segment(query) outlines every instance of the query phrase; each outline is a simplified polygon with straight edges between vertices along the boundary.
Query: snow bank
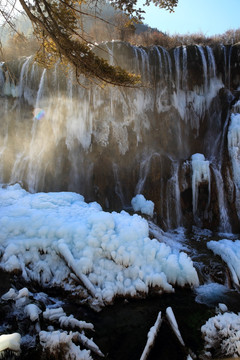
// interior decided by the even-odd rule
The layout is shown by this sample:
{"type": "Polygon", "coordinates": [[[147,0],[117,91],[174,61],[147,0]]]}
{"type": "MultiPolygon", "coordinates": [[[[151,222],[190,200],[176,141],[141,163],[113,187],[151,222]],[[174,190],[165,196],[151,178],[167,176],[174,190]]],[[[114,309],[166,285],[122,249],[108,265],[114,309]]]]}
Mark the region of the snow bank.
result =
{"type": "Polygon", "coordinates": [[[152,217],[153,216],[154,208],[154,204],[152,201],[148,200],[146,200],[144,196],[140,194],[139,194],[132,198],[131,203],[134,210],[135,211],[139,211],[143,214],[144,214],[148,215],[152,217]]]}
{"type": "Polygon", "coordinates": [[[240,135],[240,115],[239,113],[233,114],[235,113],[231,114],[231,121],[228,130],[228,150],[231,160],[233,172],[234,181],[237,187],[240,188],[240,135]]]}
{"type": "Polygon", "coordinates": [[[177,284],[181,286],[187,285],[194,286],[198,285],[198,277],[191,260],[185,253],[173,250],[164,243],[159,243],[156,239],[150,240],[148,236],[149,232],[147,221],[136,214],[132,216],[125,212],[117,213],[104,213],[98,203],[85,203],[83,197],[75,193],[66,192],[56,193],[41,193],[31,194],[22,189],[19,185],[15,185],[0,189],[0,246],[3,250],[0,265],[5,271],[20,271],[26,281],[35,280],[43,286],[62,286],[67,290],[82,293],[83,289],[78,280],[85,286],[90,298],[94,298],[98,304],[111,302],[116,295],[133,296],[148,292],[150,287],[156,287],[162,291],[174,291],[172,284],[177,284]]]}
{"type": "Polygon", "coordinates": [[[234,313],[229,313],[225,312],[224,314],[220,314],[213,317],[208,320],[205,325],[201,326],[201,330],[205,343],[204,347],[207,352],[211,351],[216,351],[220,357],[223,356],[230,356],[235,357],[240,356],[240,316],[234,313]]]}
{"type": "Polygon", "coordinates": [[[195,153],[197,154],[192,155],[191,159],[192,171],[192,185],[193,205],[193,214],[195,214],[197,210],[198,198],[198,185],[204,181],[208,182],[209,188],[209,200],[210,198],[210,174],[209,161],[205,160],[205,158],[203,154],[195,153]]]}

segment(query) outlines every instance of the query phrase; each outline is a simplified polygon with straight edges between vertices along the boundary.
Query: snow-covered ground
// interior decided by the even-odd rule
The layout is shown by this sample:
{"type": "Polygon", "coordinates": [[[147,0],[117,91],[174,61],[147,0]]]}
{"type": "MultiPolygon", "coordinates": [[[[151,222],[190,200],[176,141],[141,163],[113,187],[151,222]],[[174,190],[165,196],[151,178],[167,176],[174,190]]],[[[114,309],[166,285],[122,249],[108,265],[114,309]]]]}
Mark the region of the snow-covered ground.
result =
{"type": "Polygon", "coordinates": [[[112,302],[115,296],[136,296],[140,294],[147,294],[150,288],[154,288],[160,292],[164,291],[173,292],[175,284],[182,286],[199,286],[198,276],[191,260],[186,253],[171,248],[167,245],[149,237],[149,229],[147,221],[137,214],[132,216],[124,211],[120,213],[108,213],[103,211],[98,203],[86,203],[81,195],[69,192],[30,194],[17,185],[0,188],[0,243],[1,255],[0,266],[7,271],[16,271],[22,273],[23,278],[28,281],[34,280],[43,286],[60,286],[77,294],[82,293],[84,286],[85,295],[99,305],[112,302]]]}

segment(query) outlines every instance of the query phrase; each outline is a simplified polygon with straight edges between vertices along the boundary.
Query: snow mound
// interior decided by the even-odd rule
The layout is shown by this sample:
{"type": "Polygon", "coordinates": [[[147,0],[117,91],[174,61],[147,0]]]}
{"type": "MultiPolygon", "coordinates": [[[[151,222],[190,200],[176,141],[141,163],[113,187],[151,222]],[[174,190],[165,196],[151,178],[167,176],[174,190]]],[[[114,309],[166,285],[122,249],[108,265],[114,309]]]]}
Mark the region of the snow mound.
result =
{"type": "Polygon", "coordinates": [[[152,217],[153,216],[154,208],[154,204],[152,201],[148,200],[146,200],[144,196],[140,194],[139,194],[132,198],[131,203],[134,210],[135,211],[139,211],[143,214],[144,214],[148,215],[152,217]]]}
{"type": "Polygon", "coordinates": [[[223,240],[215,241],[211,241],[207,243],[207,247],[212,250],[214,254],[218,255],[223,259],[221,260],[225,261],[230,271],[232,279],[235,284],[235,285],[239,286],[240,276],[240,240],[233,241],[225,239],[221,239],[223,240]]]}
{"type": "Polygon", "coordinates": [[[5,271],[19,271],[27,282],[33,280],[44,286],[60,286],[77,294],[83,293],[83,285],[85,292],[85,296],[92,299],[97,303],[101,305],[112,302],[115,296],[136,296],[143,293],[147,294],[150,288],[155,287],[160,291],[172,292],[175,284],[182,286],[188,285],[195,286],[199,284],[197,273],[190,258],[183,252],[173,250],[165,244],[149,238],[149,230],[147,221],[135,213],[132,217],[127,212],[115,213],[107,213],[102,210],[99,204],[95,203],[86,204],[82,196],[72,192],[30,194],[17,185],[5,188],[0,188],[0,246],[3,250],[0,265],[5,271]]]}
{"type": "Polygon", "coordinates": [[[240,315],[233,313],[225,312],[224,314],[220,314],[213,317],[208,320],[206,324],[201,327],[201,331],[205,342],[204,350],[208,352],[210,351],[218,353],[218,357],[228,356],[235,357],[240,356],[240,315]]]}

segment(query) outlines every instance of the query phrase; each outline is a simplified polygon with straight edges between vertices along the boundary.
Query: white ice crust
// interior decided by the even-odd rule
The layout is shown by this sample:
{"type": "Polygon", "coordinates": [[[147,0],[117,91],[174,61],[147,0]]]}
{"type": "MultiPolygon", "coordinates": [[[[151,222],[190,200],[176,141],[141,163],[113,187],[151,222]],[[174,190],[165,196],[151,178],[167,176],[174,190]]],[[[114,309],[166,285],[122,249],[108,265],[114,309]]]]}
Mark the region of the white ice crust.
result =
{"type": "Polygon", "coordinates": [[[67,290],[76,291],[80,280],[91,296],[105,303],[111,302],[116,295],[135,296],[140,293],[148,293],[150,287],[157,287],[162,291],[174,291],[173,284],[198,286],[198,276],[191,260],[184,252],[173,250],[165,244],[149,238],[148,222],[137,214],[130,216],[127,212],[115,213],[107,213],[102,210],[100,205],[96,203],[87,204],[82,196],[71,192],[29,194],[17,184],[6,188],[0,188],[0,248],[3,254],[0,264],[5,271],[20,271],[27,281],[34,280],[38,282],[43,286],[63,286],[67,290]]]}

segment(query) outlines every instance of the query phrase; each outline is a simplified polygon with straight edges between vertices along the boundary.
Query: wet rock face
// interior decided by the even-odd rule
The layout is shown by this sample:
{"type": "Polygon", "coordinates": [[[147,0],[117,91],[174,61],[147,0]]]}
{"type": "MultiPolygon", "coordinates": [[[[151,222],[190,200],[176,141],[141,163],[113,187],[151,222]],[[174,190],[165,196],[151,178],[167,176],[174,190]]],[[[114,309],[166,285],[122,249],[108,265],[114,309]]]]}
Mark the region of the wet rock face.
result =
{"type": "Polygon", "coordinates": [[[239,88],[240,80],[240,44],[237,44],[232,47],[231,60],[231,66],[230,64],[231,70],[231,85],[234,90],[236,90],[239,88]]]}
{"type": "Polygon", "coordinates": [[[211,192],[206,183],[199,183],[197,213],[201,223],[210,228],[217,228],[221,220],[220,208],[227,203],[230,222],[233,217],[230,213],[235,202],[234,182],[229,186],[232,180],[231,164],[225,166],[229,111],[235,100],[236,90],[240,84],[240,45],[209,47],[193,46],[181,47],[167,51],[161,47],[155,46],[149,49],[118,42],[103,45],[103,55],[110,61],[142,75],[145,87],[139,89],[99,88],[91,87],[87,90],[77,86],[71,74],[66,79],[58,68],[49,73],[40,70],[28,60],[22,60],[18,68],[13,64],[12,70],[16,72],[18,81],[12,83],[4,65],[1,70],[1,103],[2,127],[0,165],[2,182],[7,183],[21,182],[25,188],[31,191],[75,191],[84,195],[87,201],[98,201],[104,209],[115,210],[131,207],[131,199],[137,193],[142,193],[147,198],[155,203],[156,218],[166,229],[195,222],[192,210],[192,174],[190,168],[183,169],[183,164],[189,162],[193,154],[201,153],[210,161],[211,175],[211,192]],[[33,117],[33,111],[36,107],[44,110],[45,116],[39,121],[33,117]],[[219,194],[219,183],[223,191],[219,194]]]}

